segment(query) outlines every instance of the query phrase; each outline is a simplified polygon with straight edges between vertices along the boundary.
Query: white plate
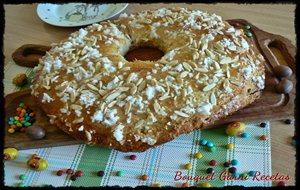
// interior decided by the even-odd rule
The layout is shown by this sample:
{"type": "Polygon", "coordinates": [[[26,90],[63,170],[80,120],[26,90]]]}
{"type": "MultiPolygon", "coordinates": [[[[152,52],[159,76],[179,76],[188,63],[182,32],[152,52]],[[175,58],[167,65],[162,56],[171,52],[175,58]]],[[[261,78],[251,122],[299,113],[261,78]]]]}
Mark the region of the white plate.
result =
{"type": "Polygon", "coordinates": [[[37,9],[37,13],[41,20],[49,24],[57,26],[69,27],[89,25],[90,24],[111,18],[111,17],[115,16],[124,10],[129,4],[93,4],[79,3],[57,4],[52,4],[46,3],[48,4],[38,4],[37,9]]]}

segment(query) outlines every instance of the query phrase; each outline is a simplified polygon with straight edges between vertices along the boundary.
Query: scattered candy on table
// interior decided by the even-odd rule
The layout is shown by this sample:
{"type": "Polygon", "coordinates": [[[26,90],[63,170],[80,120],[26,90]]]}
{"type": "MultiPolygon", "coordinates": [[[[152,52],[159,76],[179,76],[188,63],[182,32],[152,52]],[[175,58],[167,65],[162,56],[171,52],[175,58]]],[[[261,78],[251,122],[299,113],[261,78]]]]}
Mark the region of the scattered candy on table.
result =
{"type": "Polygon", "coordinates": [[[82,177],[84,175],[83,171],[79,170],[75,172],[75,176],[78,177],[82,177]]]}
{"type": "Polygon", "coordinates": [[[142,175],[140,178],[145,181],[146,180],[150,179],[149,178],[149,176],[145,174],[146,175],[142,175]]]}
{"type": "Polygon", "coordinates": [[[255,175],[256,171],[250,171],[249,174],[250,177],[253,177],[255,175]]]}
{"type": "Polygon", "coordinates": [[[243,133],[242,132],[241,137],[245,138],[249,138],[250,135],[247,133],[243,133]]]}
{"type": "Polygon", "coordinates": [[[185,182],[187,183],[183,183],[181,187],[189,187],[189,183],[185,182]]]}
{"type": "Polygon", "coordinates": [[[231,143],[230,143],[226,145],[226,148],[232,150],[234,147],[235,146],[231,143]]]}
{"type": "Polygon", "coordinates": [[[277,186],[287,186],[287,184],[283,181],[279,181],[277,184],[277,186]]]}
{"type": "Polygon", "coordinates": [[[189,163],[185,165],[185,169],[190,170],[192,169],[192,164],[189,163]]]}
{"type": "Polygon", "coordinates": [[[207,141],[206,146],[210,148],[214,146],[215,145],[211,142],[208,142],[207,141]]]}
{"type": "Polygon", "coordinates": [[[104,176],[105,172],[103,171],[98,171],[97,174],[97,176],[102,177],[104,176]]]}
{"type": "Polygon", "coordinates": [[[228,162],[226,162],[222,165],[227,168],[228,167],[230,166],[230,163],[228,162]]]}
{"type": "Polygon", "coordinates": [[[236,166],[234,165],[238,165],[238,160],[234,159],[231,161],[231,165],[236,166]]]}
{"type": "Polygon", "coordinates": [[[245,132],[246,127],[245,123],[241,122],[232,122],[234,123],[230,123],[227,127],[226,130],[226,134],[230,136],[236,136],[240,135],[245,132]]]}
{"type": "Polygon", "coordinates": [[[32,158],[28,160],[27,163],[27,164],[30,168],[35,170],[38,171],[46,170],[48,166],[48,162],[45,159],[41,158],[32,158]]]}
{"type": "Polygon", "coordinates": [[[230,167],[228,171],[233,174],[238,170],[234,167],[230,167]]]}
{"type": "Polygon", "coordinates": [[[202,144],[204,147],[207,143],[207,140],[203,139],[200,141],[201,146],[202,144]]]}
{"type": "Polygon", "coordinates": [[[202,182],[202,187],[208,188],[212,186],[211,185],[209,182],[204,182],[203,184],[202,182]]]}
{"type": "Polygon", "coordinates": [[[199,159],[203,157],[204,156],[200,153],[195,153],[194,156],[195,158],[199,159]]]}
{"type": "Polygon", "coordinates": [[[16,159],[19,155],[19,153],[17,149],[13,148],[5,148],[3,153],[4,159],[5,160],[12,160],[16,159]]]}
{"type": "Polygon", "coordinates": [[[64,171],[62,170],[58,170],[56,173],[57,176],[62,176],[64,173],[64,171]]]}
{"type": "Polygon", "coordinates": [[[209,165],[214,166],[218,163],[217,162],[216,160],[211,160],[209,163],[209,165]]]}
{"type": "Polygon", "coordinates": [[[77,179],[78,178],[74,175],[73,175],[69,178],[73,181],[76,181],[77,179]]]}
{"type": "Polygon", "coordinates": [[[69,174],[73,174],[74,173],[73,169],[70,168],[66,170],[66,173],[69,174]]]}
{"type": "Polygon", "coordinates": [[[210,147],[209,150],[211,152],[216,152],[217,148],[214,146],[215,147],[210,147]]]}
{"type": "Polygon", "coordinates": [[[268,140],[268,136],[264,135],[263,135],[259,138],[262,140],[268,140]]]}
{"type": "Polygon", "coordinates": [[[123,172],[121,171],[117,171],[116,175],[119,176],[123,176],[123,172]]]}
{"type": "Polygon", "coordinates": [[[261,124],[260,122],[260,127],[264,128],[267,127],[267,124],[263,122],[261,124]]]}
{"type": "Polygon", "coordinates": [[[135,155],[130,155],[129,159],[130,158],[132,160],[136,160],[137,156],[135,155]]]}
{"type": "Polygon", "coordinates": [[[8,133],[14,134],[16,131],[25,132],[27,127],[31,126],[35,121],[34,116],[35,118],[35,113],[26,105],[24,103],[20,103],[18,108],[16,110],[15,116],[10,117],[8,122],[9,126],[8,133]]]}
{"type": "Polygon", "coordinates": [[[292,124],[293,122],[291,119],[287,119],[283,122],[285,122],[285,124],[292,124]]]}
{"type": "Polygon", "coordinates": [[[207,174],[211,174],[214,173],[214,169],[212,168],[207,168],[206,172],[207,174]]]}
{"type": "Polygon", "coordinates": [[[25,180],[26,179],[26,175],[22,174],[19,176],[20,181],[21,180],[25,180]]]}

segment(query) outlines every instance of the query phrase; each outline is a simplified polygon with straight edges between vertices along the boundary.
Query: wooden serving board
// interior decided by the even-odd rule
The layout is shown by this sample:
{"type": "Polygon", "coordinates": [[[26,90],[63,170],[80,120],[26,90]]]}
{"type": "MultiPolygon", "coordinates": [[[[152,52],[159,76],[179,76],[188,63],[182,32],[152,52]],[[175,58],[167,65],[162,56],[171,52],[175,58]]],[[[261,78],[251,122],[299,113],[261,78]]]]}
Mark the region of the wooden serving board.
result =
{"type": "MultiPolygon", "coordinates": [[[[276,120],[290,118],[294,116],[295,83],[295,59],[296,49],[289,40],[281,36],[268,33],[261,30],[245,20],[238,19],[234,20],[227,20],[231,24],[238,23],[241,25],[237,28],[244,28],[246,24],[251,26],[250,30],[253,34],[252,41],[259,49],[261,53],[266,59],[266,76],[265,85],[266,87],[261,98],[254,103],[226,118],[219,121],[211,127],[220,126],[220,124],[225,124],[234,121],[251,121],[272,120],[276,120]],[[294,83],[294,89],[288,94],[280,94],[275,91],[275,86],[281,80],[274,75],[273,68],[280,64],[272,53],[269,46],[271,46],[280,50],[285,61],[294,73],[289,79],[294,83]]],[[[7,95],[5,98],[6,122],[6,132],[9,127],[7,123],[9,116],[14,115],[15,110],[20,102],[23,102],[36,112],[36,121],[33,126],[43,127],[47,132],[46,138],[39,140],[33,140],[26,136],[26,134],[18,132],[13,134],[6,133],[5,138],[5,147],[14,147],[18,149],[26,149],[46,147],[68,145],[83,143],[76,140],[65,133],[55,126],[51,125],[46,115],[37,105],[30,93],[30,90],[26,90],[7,95]]]]}

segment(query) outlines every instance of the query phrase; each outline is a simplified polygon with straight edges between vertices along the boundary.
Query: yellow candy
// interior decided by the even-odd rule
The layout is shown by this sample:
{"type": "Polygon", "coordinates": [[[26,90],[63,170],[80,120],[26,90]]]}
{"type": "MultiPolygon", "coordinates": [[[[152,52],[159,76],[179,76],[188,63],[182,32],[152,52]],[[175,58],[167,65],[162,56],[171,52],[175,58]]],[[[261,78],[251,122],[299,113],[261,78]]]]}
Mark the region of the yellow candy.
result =
{"type": "Polygon", "coordinates": [[[20,117],[16,116],[13,118],[17,121],[20,119],[18,118],[20,117]]]}
{"type": "Polygon", "coordinates": [[[8,148],[4,149],[3,156],[4,154],[4,160],[13,160],[18,157],[19,153],[17,149],[13,148],[8,148]]]}
{"type": "Polygon", "coordinates": [[[153,187],[161,187],[163,186],[159,183],[155,184],[154,183],[153,187]]]}
{"type": "Polygon", "coordinates": [[[227,144],[226,147],[228,149],[233,149],[234,147],[235,146],[231,143],[229,144],[227,144]]]}
{"type": "Polygon", "coordinates": [[[211,184],[208,182],[204,182],[203,184],[202,182],[202,187],[206,187],[207,188],[211,187],[211,184]]]}
{"type": "Polygon", "coordinates": [[[22,123],[18,123],[16,124],[18,127],[22,127],[22,123]]]}
{"type": "Polygon", "coordinates": [[[45,159],[39,158],[33,158],[27,161],[27,165],[32,169],[36,170],[37,171],[41,171],[47,169],[48,165],[48,163],[45,159]]]}
{"type": "Polygon", "coordinates": [[[15,129],[13,128],[9,128],[8,130],[9,134],[10,132],[11,134],[15,132],[15,129]]]}
{"type": "Polygon", "coordinates": [[[204,156],[200,153],[197,153],[193,156],[198,159],[199,159],[203,157],[204,156]]]}
{"type": "Polygon", "coordinates": [[[226,130],[226,134],[230,136],[236,136],[240,135],[245,132],[246,127],[245,124],[246,123],[240,122],[232,122],[234,123],[230,123],[227,127],[226,130]]]}
{"type": "Polygon", "coordinates": [[[185,165],[185,167],[187,170],[191,170],[192,168],[192,164],[189,163],[185,165]]]}

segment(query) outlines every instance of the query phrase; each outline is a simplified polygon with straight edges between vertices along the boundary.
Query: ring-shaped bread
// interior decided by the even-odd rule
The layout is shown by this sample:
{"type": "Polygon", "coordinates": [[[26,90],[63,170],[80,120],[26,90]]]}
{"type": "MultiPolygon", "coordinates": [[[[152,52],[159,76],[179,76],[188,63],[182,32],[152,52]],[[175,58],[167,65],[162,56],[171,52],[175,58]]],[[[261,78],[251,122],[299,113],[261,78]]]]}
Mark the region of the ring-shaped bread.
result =
{"type": "Polygon", "coordinates": [[[196,10],[189,10],[182,8],[169,9],[163,8],[158,10],[145,11],[132,15],[122,14],[119,19],[91,25],[72,34],[68,39],[53,45],[34,70],[36,74],[33,80],[32,93],[37,98],[43,109],[50,118],[51,122],[74,137],[87,143],[100,145],[123,151],[144,151],[151,147],[170,141],[181,134],[188,133],[212,124],[213,122],[246,106],[259,97],[264,86],[264,59],[242,30],[235,29],[219,16],[196,10]],[[128,50],[140,46],[158,48],[164,52],[164,56],[158,61],[125,61],[124,56],[128,50]]]}

